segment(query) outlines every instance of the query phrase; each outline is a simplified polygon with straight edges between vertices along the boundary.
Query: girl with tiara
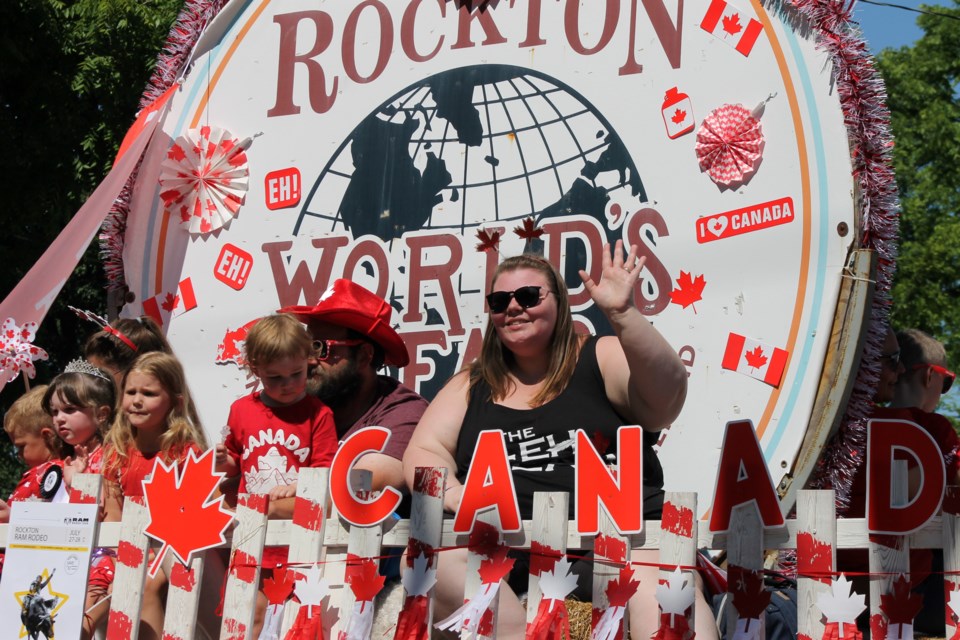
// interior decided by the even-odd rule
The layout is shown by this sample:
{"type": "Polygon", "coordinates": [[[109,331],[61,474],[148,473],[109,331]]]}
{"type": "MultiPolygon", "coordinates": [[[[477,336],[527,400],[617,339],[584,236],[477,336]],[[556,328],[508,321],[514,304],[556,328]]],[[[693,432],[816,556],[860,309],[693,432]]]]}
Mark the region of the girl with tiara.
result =
{"type": "Polygon", "coordinates": [[[65,445],[64,481],[70,487],[73,473],[83,472],[100,473],[103,457],[103,442],[106,431],[113,418],[115,399],[115,388],[113,382],[104,372],[80,358],[69,362],[62,374],[55,377],[44,394],[41,407],[52,417],[54,429],[65,445]]]}

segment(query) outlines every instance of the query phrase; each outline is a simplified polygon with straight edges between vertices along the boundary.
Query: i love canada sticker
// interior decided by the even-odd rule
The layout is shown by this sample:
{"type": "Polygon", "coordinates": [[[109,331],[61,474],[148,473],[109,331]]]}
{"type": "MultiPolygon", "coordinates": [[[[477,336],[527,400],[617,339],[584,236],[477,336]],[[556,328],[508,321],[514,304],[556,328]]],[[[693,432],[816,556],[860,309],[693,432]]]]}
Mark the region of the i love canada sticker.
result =
{"type": "Polygon", "coordinates": [[[696,222],[696,231],[697,241],[701,244],[788,223],[794,221],[794,204],[792,198],[787,197],[766,202],[727,212],[699,218],[696,222]]]}

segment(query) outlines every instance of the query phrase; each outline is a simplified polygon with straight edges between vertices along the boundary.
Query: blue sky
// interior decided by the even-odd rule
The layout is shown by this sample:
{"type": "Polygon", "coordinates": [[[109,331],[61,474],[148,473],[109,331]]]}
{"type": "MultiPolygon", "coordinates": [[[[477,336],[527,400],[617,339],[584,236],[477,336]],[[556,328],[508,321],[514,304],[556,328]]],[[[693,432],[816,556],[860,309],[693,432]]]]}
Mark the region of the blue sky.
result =
{"type": "MultiPolygon", "coordinates": [[[[911,44],[923,34],[916,24],[917,13],[897,8],[858,2],[854,10],[854,20],[860,24],[865,38],[873,53],[877,53],[887,47],[895,48],[911,44]]],[[[916,8],[921,5],[920,0],[882,0],[895,4],[916,8]]],[[[931,6],[953,4],[949,1],[927,0],[923,4],[931,6]]]]}

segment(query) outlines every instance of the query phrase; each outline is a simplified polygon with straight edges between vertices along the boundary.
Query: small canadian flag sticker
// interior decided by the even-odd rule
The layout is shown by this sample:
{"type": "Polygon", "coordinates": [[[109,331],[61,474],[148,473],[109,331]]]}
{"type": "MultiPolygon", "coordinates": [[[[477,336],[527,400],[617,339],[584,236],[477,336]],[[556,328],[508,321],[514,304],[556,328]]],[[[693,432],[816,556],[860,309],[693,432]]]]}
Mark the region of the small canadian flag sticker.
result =
{"type": "Polygon", "coordinates": [[[722,363],[723,368],[744,374],[778,388],[788,359],[788,352],[784,350],[765,343],[754,340],[735,333],[730,333],[728,339],[722,363]]]}
{"type": "Polygon", "coordinates": [[[763,30],[762,24],[747,13],[732,3],[725,0],[712,0],[708,9],[701,23],[701,28],[717,37],[735,49],[744,56],[749,56],[753,47],[763,30]]]}

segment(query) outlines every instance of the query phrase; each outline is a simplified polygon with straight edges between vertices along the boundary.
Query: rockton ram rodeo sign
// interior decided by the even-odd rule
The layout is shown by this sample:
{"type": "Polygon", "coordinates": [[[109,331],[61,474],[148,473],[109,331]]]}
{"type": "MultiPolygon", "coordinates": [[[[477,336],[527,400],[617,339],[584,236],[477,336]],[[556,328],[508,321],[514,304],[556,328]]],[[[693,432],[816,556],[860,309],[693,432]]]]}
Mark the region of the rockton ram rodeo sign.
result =
{"type": "MultiPolygon", "coordinates": [[[[187,370],[209,438],[216,442],[231,403],[255,384],[239,363],[243,337],[253,320],[282,306],[316,303],[333,279],[347,277],[388,299],[412,362],[396,376],[428,397],[478,352],[487,315],[484,296],[498,261],[526,250],[541,251],[566,277],[577,326],[584,332],[611,332],[576,275],[582,267],[598,279],[602,244],[622,239],[647,257],[635,304],[674,346],[689,370],[689,393],[683,413],[661,437],[659,452],[670,490],[700,492],[702,513],[708,510],[726,422],[751,419],[774,483],[793,470],[815,409],[843,291],[843,276],[858,236],[849,144],[829,54],[816,48],[815,33],[786,5],[744,0],[502,0],[479,12],[440,0],[233,0],[223,8],[198,39],[188,67],[140,167],[123,240],[124,277],[130,293],[123,315],[151,314],[160,320],[187,370]]],[[[548,466],[558,450],[575,443],[538,440],[519,431],[505,436],[525,441],[517,467],[548,466]]]]}

